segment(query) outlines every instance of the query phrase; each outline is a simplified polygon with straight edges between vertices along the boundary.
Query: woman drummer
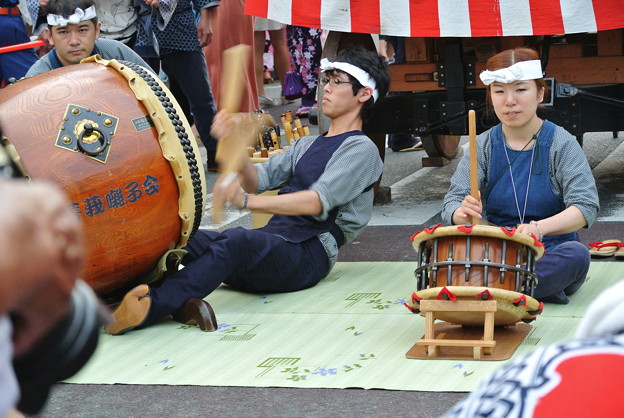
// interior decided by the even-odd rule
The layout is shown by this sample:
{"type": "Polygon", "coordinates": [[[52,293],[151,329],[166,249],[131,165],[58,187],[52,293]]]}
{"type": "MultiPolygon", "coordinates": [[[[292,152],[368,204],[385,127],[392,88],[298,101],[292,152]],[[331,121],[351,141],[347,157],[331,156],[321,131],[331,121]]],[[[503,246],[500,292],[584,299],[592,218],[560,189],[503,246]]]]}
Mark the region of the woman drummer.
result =
{"type": "Polygon", "coordinates": [[[541,66],[537,52],[527,47],[504,51],[490,58],[480,78],[487,87],[487,101],[493,108],[500,123],[477,137],[478,180],[481,200],[470,196],[470,179],[469,156],[465,154],[458,166],[445,199],[442,215],[445,224],[467,224],[475,217],[500,226],[517,227],[516,233],[532,234],[545,244],[546,254],[535,264],[538,283],[533,296],[540,301],[564,304],[569,302],[568,296],[578,290],[585,280],[590,260],[589,251],[579,242],[577,231],[592,224],[598,215],[599,203],[595,182],[583,151],[574,136],[555,124],[539,117],[536,112],[544,97],[545,87],[541,66]]]}

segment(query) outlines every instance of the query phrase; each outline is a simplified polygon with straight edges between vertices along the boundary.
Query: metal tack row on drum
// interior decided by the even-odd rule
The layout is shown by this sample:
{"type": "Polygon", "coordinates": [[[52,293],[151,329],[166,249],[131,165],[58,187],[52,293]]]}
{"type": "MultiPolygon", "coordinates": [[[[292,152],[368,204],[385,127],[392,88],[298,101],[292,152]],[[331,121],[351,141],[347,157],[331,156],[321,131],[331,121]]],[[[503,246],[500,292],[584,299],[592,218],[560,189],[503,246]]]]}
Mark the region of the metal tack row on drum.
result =
{"type": "Polygon", "coordinates": [[[189,124],[175,99],[164,84],[150,71],[133,63],[104,60],[93,56],[76,65],[61,68],[19,81],[0,91],[0,119],[5,135],[3,140],[27,177],[52,181],[65,190],[83,224],[87,243],[87,262],[83,279],[100,294],[104,294],[149,274],[169,251],[183,246],[199,227],[206,203],[205,174],[196,141],[189,124]]]}
{"type": "MultiPolygon", "coordinates": [[[[417,283],[417,291],[413,293],[407,306],[412,312],[419,312],[420,301],[433,299],[462,300],[494,300],[498,302],[495,318],[495,325],[513,324],[519,321],[530,322],[542,311],[544,305],[532,297],[538,279],[534,271],[536,260],[544,255],[544,245],[535,238],[516,232],[515,228],[499,227],[484,225],[472,225],[443,227],[437,225],[418,232],[411,237],[414,249],[418,252],[418,263],[415,272],[417,283]]],[[[448,322],[465,325],[484,325],[484,314],[475,312],[438,312],[435,317],[448,322]]]]}

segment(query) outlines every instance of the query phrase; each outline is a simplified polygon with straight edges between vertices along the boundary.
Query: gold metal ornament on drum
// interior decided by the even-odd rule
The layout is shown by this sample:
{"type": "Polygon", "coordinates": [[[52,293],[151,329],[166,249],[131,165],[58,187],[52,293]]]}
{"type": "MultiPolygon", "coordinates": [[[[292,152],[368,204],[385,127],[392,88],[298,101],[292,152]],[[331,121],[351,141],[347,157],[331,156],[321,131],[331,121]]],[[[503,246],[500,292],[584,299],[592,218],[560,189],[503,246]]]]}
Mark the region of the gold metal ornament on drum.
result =
{"type": "MultiPolygon", "coordinates": [[[[412,235],[413,248],[418,252],[418,262],[415,274],[417,281],[417,290],[406,305],[412,312],[418,313],[421,300],[445,299],[450,300],[497,300],[497,309],[494,321],[495,325],[509,325],[520,321],[531,322],[542,310],[544,305],[532,297],[538,279],[535,273],[535,263],[544,253],[544,245],[534,237],[516,232],[516,228],[500,227],[485,225],[471,225],[442,227],[437,225],[412,235]]],[[[484,325],[484,312],[436,312],[436,318],[447,322],[464,325],[484,325]]]]}
{"type": "Polygon", "coordinates": [[[21,80],[0,91],[0,120],[5,136],[4,141],[15,161],[29,178],[48,180],[58,184],[67,194],[83,224],[87,247],[87,262],[83,278],[100,295],[123,286],[151,272],[167,252],[183,246],[199,227],[205,206],[205,175],[196,140],[180,107],[163,82],[152,72],[134,63],[100,59],[94,55],[80,64],[64,67],[21,80]]]}

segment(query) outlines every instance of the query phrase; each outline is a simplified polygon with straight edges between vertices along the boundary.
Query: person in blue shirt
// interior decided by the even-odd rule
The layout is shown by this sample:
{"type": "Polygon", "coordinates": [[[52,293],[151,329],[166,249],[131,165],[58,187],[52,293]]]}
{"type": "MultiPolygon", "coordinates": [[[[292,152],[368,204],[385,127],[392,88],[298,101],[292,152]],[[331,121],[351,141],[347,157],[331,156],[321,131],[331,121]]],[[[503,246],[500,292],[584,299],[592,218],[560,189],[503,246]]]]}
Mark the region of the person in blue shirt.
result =
{"type": "MultiPolygon", "coordinates": [[[[104,327],[107,333],[118,334],[152,324],[170,315],[179,323],[198,324],[203,331],[213,331],[217,328],[216,319],[208,303],[202,299],[223,283],[243,291],[269,293],[296,291],[314,286],[331,271],[341,246],[352,241],[370,221],[373,208],[373,185],[381,176],[383,165],[376,146],[362,131],[363,122],[368,119],[376,102],[387,94],[390,77],[385,61],[374,52],[358,49],[346,49],[339,53],[335,62],[322,61],[323,113],[332,119],[328,131],[318,136],[303,136],[281,154],[273,156],[265,163],[253,165],[248,160],[235,181],[228,183],[219,178],[213,190],[214,200],[228,201],[234,207],[274,214],[267,225],[257,229],[232,228],[221,232],[198,230],[185,248],[188,252],[181,262],[185,267],[165,277],[160,286],[139,285],[125,295],[121,304],[113,313],[114,321],[104,327]],[[260,195],[262,191],[281,188],[277,196],[260,195]]],[[[219,113],[215,119],[213,130],[217,137],[228,137],[233,128],[233,119],[227,113],[219,113]]]]}
{"type": "MultiPolygon", "coordinates": [[[[3,47],[30,42],[30,38],[18,7],[19,0],[0,0],[0,47],[3,47]]],[[[10,79],[18,80],[24,76],[28,70],[38,58],[33,48],[10,52],[0,54],[0,83],[8,84],[10,79]]]]}

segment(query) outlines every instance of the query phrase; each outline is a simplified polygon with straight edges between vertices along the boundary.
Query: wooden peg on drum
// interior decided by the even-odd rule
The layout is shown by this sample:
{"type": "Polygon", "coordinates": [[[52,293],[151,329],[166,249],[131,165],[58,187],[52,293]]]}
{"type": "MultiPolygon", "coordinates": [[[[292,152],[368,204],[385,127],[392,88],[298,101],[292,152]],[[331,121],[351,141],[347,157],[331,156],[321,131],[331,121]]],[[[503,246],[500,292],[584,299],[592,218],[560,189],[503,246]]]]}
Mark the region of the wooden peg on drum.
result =
{"type": "MultiPolygon", "coordinates": [[[[469,133],[470,178],[471,196],[478,200],[480,200],[478,185],[478,175],[477,154],[476,131],[476,118],[475,111],[472,109],[468,111],[469,133]]],[[[476,217],[472,217],[472,224],[480,224],[480,219],[476,217]]]]}
{"type": "MultiPolygon", "coordinates": [[[[217,144],[216,159],[221,173],[220,180],[220,187],[227,188],[235,179],[238,174],[244,167],[248,156],[246,147],[254,145],[261,124],[275,124],[271,116],[266,114],[250,115],[237,114],[235,127],[234,131],[226,137],[220,138],[217,144]]],[[[250,46],[241,44],[226,50],[223,54],[223,68],[224,80],[222,86],[222,109],[231,114],[238,112],[242,98],[243,74],[248,65],[251,50],[250,46]]],[[[225,205],[224,199],[213,194],[213,219],[216,223],[221,222],[223,209],[225,205]]]]}

